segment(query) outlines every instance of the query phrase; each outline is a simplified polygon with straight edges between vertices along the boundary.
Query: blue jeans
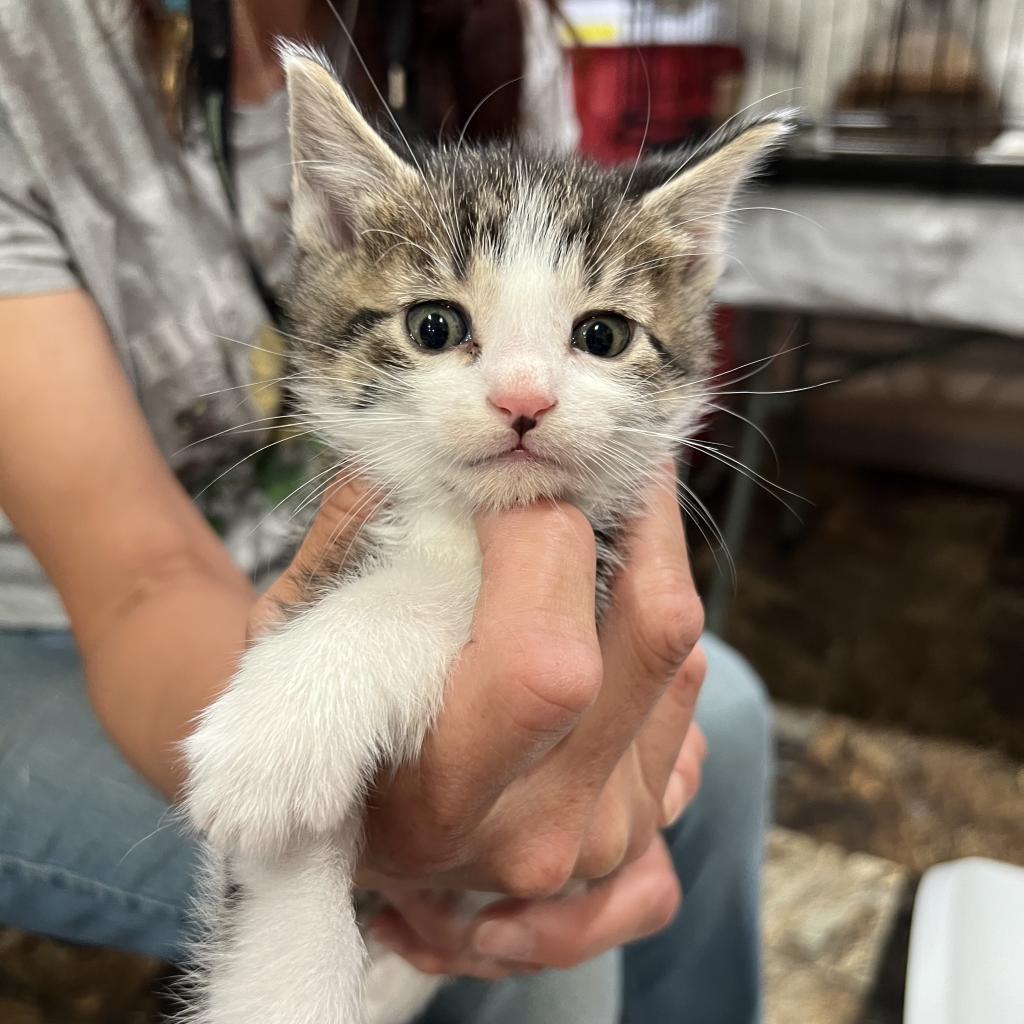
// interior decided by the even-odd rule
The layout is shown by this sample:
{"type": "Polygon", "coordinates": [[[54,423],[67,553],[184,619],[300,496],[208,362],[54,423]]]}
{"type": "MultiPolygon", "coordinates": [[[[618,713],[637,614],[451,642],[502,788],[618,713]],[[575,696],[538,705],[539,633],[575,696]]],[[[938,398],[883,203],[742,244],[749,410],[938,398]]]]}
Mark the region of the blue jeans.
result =
{"type": "MultiPolygon", "coordinates": [[[[74,644],[65,633],[0,631],[0,923],[81,943],[104,945],[174,960],[182,952],[196,851],[178,830],[164,801],[135,775],[110,744],[89,709],[74,644]]],[[[736,653],[712,636],[704,637],[709,672],[696,714],[709,740],[701,792],[668,838],[685,894],[682,912],[665,932],[569,972],[553,972],[491,985],[462,980],[448,987],[426,1014],[427,1024],[594,1024],[617,1017],[620,995],[623,1018],[631,1024],[676,1020],[707,1024],[754,1024],[760,1017],[759,871],[770,771],[770,736],[767,703],[756,675],[736,653]]]]}

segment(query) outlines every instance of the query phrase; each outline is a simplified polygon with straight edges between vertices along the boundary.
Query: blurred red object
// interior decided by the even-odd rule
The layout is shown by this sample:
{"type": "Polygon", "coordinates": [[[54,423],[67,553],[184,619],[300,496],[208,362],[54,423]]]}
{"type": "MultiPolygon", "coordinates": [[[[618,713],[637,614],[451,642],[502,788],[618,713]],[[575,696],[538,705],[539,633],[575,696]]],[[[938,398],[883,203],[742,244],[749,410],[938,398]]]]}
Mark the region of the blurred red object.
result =
{"type": "Polygon", "coordinates": [[[604,164],[634,160],[642,144],[646,150],[668,148],[705,133],[727,117],[729,84],[737,82],[743,71],[743,53],[732,45],[690,44],[682,45],[610,46],[577,47],[571,51],[576,104],[582,132],[580,151],[604,164]],[[650,104],[650,121],[648,126],[648,100],[650,104]]]}

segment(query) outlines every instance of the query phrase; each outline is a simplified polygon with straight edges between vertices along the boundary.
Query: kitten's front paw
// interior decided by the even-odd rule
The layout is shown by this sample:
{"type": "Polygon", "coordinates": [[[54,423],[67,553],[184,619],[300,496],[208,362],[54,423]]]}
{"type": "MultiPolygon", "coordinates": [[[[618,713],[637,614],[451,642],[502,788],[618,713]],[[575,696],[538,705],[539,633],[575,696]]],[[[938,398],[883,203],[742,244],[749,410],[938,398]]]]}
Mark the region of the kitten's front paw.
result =
{"type": "Polygon", "coordinates": [[[184,807],[191,822],[221,852],[256,857],[277,854],[299,837],[330,832],[342,825],[359,794],[363,773],[361,765],[353,765],[338,737],[287,699],[296,692],[266,684],[266,680],[246,678],[250,673],[244,668],[225,693],[204,712],[200,725],[183,744],[190,776],[184,807]]]}
{"type": "Polygon", "coordinates": [[[189,770],[188,788],[184,806],[192,826],[203,832],[212,846],[223,853],[236,853],[249,856],[275,853],[286,846],[292,827],[288,819],[287,804],[278,790],[279,782],[269,770],[259,739],[231,724],[225,712],[214,704],[208,711],[200,725],[184,744],[189,770]]]}

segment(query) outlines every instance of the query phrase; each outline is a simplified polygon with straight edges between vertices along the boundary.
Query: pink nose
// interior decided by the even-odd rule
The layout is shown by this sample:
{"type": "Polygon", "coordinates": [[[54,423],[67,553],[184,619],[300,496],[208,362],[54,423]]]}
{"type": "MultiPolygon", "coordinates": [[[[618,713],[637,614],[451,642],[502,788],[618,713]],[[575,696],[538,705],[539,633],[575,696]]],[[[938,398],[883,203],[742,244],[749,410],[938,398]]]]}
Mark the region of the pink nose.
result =
{"type": "Polygon", "coordinates": [[[534,427],[542,416],[555,407],[558,401],[545,395],[533,392],[511,392],[488,397],[487,402],[500,413],[521,436],[534,427]]]}

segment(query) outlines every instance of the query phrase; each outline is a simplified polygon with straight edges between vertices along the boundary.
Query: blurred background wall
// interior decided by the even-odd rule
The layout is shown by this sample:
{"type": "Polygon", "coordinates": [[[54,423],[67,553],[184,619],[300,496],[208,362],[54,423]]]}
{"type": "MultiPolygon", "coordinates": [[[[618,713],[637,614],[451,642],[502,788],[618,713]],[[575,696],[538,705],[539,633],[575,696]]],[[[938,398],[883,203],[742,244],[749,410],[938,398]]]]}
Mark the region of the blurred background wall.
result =
{"type": "Polygon", "coordinates": [[[702,0],[695,2],[568,0],[583,146],[599,159],[631,161],[639,150],[684,145],[737,115],[794,106],[800,126],[789,147],[737,209],[722,286],[717,412],[690,458],[689,531],[711,624],[758,667],[776,704],[779,774],[765,890],[769,1021],[901,1021],[911,903],[921,872],[937,862],[977,854],[1024,864],[1024,163],[1024,4],[1011,0],[702,0]]]}

